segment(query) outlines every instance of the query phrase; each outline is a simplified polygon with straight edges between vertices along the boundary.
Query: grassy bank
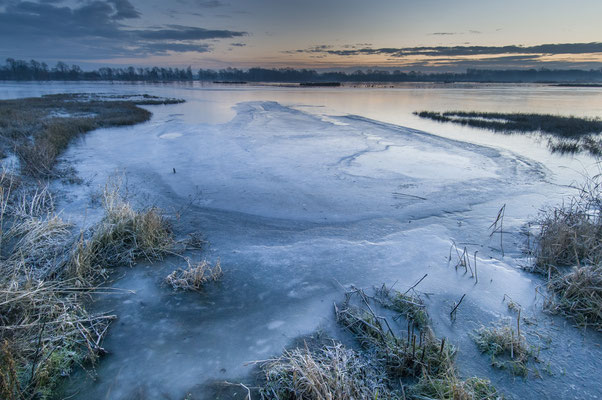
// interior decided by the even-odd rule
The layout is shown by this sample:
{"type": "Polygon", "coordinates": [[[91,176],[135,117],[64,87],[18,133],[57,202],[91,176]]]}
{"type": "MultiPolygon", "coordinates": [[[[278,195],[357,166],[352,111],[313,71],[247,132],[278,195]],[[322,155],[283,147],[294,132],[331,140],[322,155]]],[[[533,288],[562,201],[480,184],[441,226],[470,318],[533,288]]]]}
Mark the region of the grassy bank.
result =
{"type": "Polygon", "coordinates": [[[92,129],[111,126],[128,125],[148,120],[151,114],[137,105],[142,104],[166,104],[180,101],[143,95],[127,99],[121,96],[107,96],[68,94],[38,98],[0,101],[0,141],[5,155],[13,153],[19,157],[21,169],[9,172],[5,170],[0,174],[0,398],[8,400],[48,399],[56,398],[56,389],[75,367],[93,365],[105,352],[101,343],[115,315],[88,312],[86,305],[93,293],[113,291],[100,286],[113,267],[132,264],[139,260],[156,260],[171,252],[175,242],[168,222],[157,208],[135,210],[121,193],[118,180],[107,183],[102,198],[105,217],[96,225],[78,234],[70,223],[62,219],[54,204],[46,179],[56,176],[55,165],[57,157],[73,138],[92,129]]]}
{"type": "Polygon", "coordinates": [[[440,122],[448,122],[490,130],[502,133],[521,133],[540,132],[549,136],[549,147],[553,152],[568,153],[574,153],[585,151],[597,156],[602,155],[602,139],[599,135],[602,131],[602,121],[598,118],[591,118],[569,117],[545,114],[509,113],[471,112],[454,111],[442,112],[421,111],[413,113],[421,117],[440,122]]]}
{"type": "MultiPolygon", "coordinates": [[[[105,192],[103,201],[105,216],[99,223],[78,236],[69,223],[61,219],[52,206],[44,206],[39,203],[40,193],[24,187],[18,188],[4,180],[0,204],[2,227],[1,235],[0,284],[0,397],[5,400],[54,398],[55,391],[64,377],[69,375],[74,367],[94,364],[98,357],[105,353],[101,344],[110,323],[116,316],[92,313],[85,308],[91,294],[113,290],[99,287],[112,267],[131,264],[140,259],[159,260],[172,249],[174,243],[169,225],[156,208],[135,211],[111,184],[105,192]],[[33,206],[23,208],[22,204],[33,206]]],[[[50,201],[50,194],[45,192],[44,196],[50,201]]],[[[3,179],[11,179],[5,173],[3,179]]]]}
{"type": "Polygon", "coordinates": [[[166,99],[148,95],[132,96],[81,94],[58,94],[39,97],[0,101],[0,150],[3,155],[14,153],[20,161],[21,172],[29,176],[46,178],[56,176],[55,166],[57,158],[74,138],[84,133],[99,128],[132,125],[150,120],[152,113],[138,106],[181,103],[180,99],[166,99]]]}

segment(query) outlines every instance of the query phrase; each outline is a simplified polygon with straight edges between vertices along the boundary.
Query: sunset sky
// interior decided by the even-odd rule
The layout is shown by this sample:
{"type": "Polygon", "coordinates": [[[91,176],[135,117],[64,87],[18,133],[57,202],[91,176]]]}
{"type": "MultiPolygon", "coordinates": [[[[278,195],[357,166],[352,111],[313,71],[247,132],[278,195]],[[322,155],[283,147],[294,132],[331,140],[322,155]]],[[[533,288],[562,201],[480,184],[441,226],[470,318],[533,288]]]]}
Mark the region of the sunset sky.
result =
{"type": "Polygon", "coordinates": [[[52,63],[58,60],[95,67],[103,64],[128,65],[192,66],[196,68],[251,67],[347,68],[387,67],[405,70],[463,70],[467,68],[598,68],[602,67],[602,0],[555,1],[551,0],[517,0],[495,1],[471,0],[386,0],[382,1],[328,0],[287,1],[283,0],[49,0],[27,1],[0,0],[0,58],[36,59],[52,63]]]}

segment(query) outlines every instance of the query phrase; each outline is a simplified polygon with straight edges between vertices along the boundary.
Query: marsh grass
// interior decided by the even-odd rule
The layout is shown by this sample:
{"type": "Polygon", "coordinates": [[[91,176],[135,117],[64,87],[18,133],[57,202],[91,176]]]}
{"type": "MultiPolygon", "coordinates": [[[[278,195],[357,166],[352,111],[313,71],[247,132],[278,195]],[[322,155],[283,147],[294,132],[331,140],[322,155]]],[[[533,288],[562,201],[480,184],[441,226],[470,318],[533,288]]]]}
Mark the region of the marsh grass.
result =
{"type": "Polygon", "coordinates": [[[548,298],[545,304],[546,309],[554,313],[561,314],[574,320],[576,324],[585,328],[590,327],[598,331],[602,332],[602,266],[598,264],[579,267],[575,267],[568,273],[561,275],[556,275],[548,282],[547,286],[553,297],[548,298]]]}
{"type": "Polygon", "coordinates": [[[82,232],[79,240],[74,248],[72,256],[67,268],[67,272],[70,277],[74,277],[83,285],[89,284],[101,278],[106,277],[108,268],[126,265],[132,266],[138,259],[144,259],[149,261],[162,259],[165,255],[170,253],[175,244],[170,225],[157,208],[151,208],[140,211],[134,210],[130,203],[128,203],[120,192],[121,186],[120,179],[108,182],[104,189],[102,201],[105,212],[105,216],[86,238],[86,233],[82,232]]]}
{"type": "Polygon", "coordinates": [[[36,179],[3,170],[0,174],[0,398],[6,400],[55,399],[57,388],[77,365],[91,365],[103,354],[102,341],[114,316],[87,312],[86,304],[93,293],[112,293],[116,290],[97,286],[109,268],[120,265],[131,265],[140,259],[159,259],[172,250],[174,242],[169,224],[157,208],[134,210],[120,190],[120,180],[110,180],[102,195],[105,216],[99,224],[80,234],[79,241],[71,224],[56,214],[51,193],[41,179],[57,176],[53,168],[57,157],[76,135],[101,127],[127,125],[148,120],[150,113],[136,105],[143,104],[165,104],[179,101],[148,96],[137,96],[133,100],[125,97],[67,94],[28,99],[0,101],[0,145],[6,153],[14,152],[20,158],[21,174],[33,175],[36,179]]]}
{"type": "Polygon", "coordinates": [[[571,153],[586,151],[594,155],[602,155],[602,140],[595,135],[602,133],[602,120],[598,118],[584,118],[571,116],[567,117],[558,115],[540,114],[516,113],[473,112],[453,111],[443,112],[422,111],[413,113],[420,117],[442,122],[448,122],[491,130],[495,132],[508,133],[519,132],[517,133],[540,132],[553,136],[548,143],[552,152],[571,153]]]}
{"type": "Polygon", "coordinates": [[[85,94],[57,94],[33,98],[9,100],[0,100],[0,145],[4,153],[15,152],[19,159],[22,173],[39,178],[55,177],[58,173],[54,169],[57,158],[72,140],[82,134],[98,128],[132,125],[150,120],[152,113],[138,106],[144,105],[173,104],[183,102],[177,99],[165,99],[147,95],[139,96],[120,96],[85,94]]]}
{"type": "Polygon", "coordinates": [[[85,305],[93,293],[114,293],[112,289],[97,286],[108,268],[119,265],[130,265],[140,258],[157,259],[169,252],[174,243],[169,225],[158,210],[153,208],[138,212],[134,210],[121,194],[119,180],[112,180],[106,186],[102,197],[106,217],[77,240],[72,226],[54,213],[54,201],[46,188],[23,184],[13,187],[8,173],[0,174],[0,336],[0,398],[10,400],[51,399],[56,395],[55,390],[76,365],[91,365],[103,354],[102,341],[114,316],[89,313],[85,305]]]}
{"type": "Polygon", "coordinates": [[[463,380],[459,379],[455,374],[447,374],[440,377],[436,377],[425,375],[410,390],[410,398],[420,399],[469,400],[493,400],[502,399],[503,397],[491,383],[488,379],[473,377],[463,380]]]}
{"type": "Polygon", "coordinates": [[[479,328],[473,337],[480,351],[489,355],[493,366],[510,371],[513,375],[522,376],[527,376],[529,371],[528,364],[529,360],[534,358],[534,354],[527,342],[525,337],[520,331],[518,327],[516,331],[510,324],[498,323],[491,326],[479,328]]]}
{"type": "Polygon", "coordinates": [[[375,289],[375,297],[383,306],[392,310],[402,315],[420,330],[428,329],[429,323],[429,318],[423,299],[412,289],[405,293],[400,292],[383,284],[380,288],[375,289]]]}
{"type": "Polygon", "coordinates": [[[559,268],[577,265],[599,265],[602,260],[602,173],[591,177],[586,177],[585,183],[578,189],[578,194],[574,196],[559,206],[543,210],[540,215],[537,222],[539,229],[535,249],[535,260],[534,271],[550,276],[560,272],[559,268]]]}
{"type": "Polygon", "coordinates": [[[165,283],[170,286],[175,290],[179,290],[200,291],[207,283],[217,281],[221,278],[223,274],[219,259],[213,267],[208,261],[204,260],[196,264],[192,264],[190,259],[186,258],[187,266],[186,268],[179,268],[168,275],[165,279],[165,283]]]}
{"type": "Polygon", "coordinates": [[[401,398],[390,391],[385,382],[386,378],[362,355],[336,342],[310,352],[307,346],[286,351],[278,358],[265,362],[261,365],[265,375],[265,384],[261,390],[261,396],[265,399],[294,400],[307,400],[392,399],[401,398]]]}
{"type": "MultiPolygon", "coordinates": [[[[430,326],[425,326],[422,332],[417,332],[414,324],[409,321],[407,335],[402,332],[395,333],[387,318],[377,315],[373,306],[382,301],[381,295],[387,300],[398,293],[384,285],[375,290],[375,298],[367,296],[363,290],[354,288],[346,292],[344,302],[335,306],[335,313],[339,324],[353,335],[362,350],[352,350],[335,341],[330,345],[310,346],[306,344],[284,352],[279,358],[257,362],[265,377],[260,393],[263,399],[301,400],[370,399],[433,399],[456,400],[490,400],[503,398],[488,380],[474,377],[465,380],[459,379],[454,363],[455,347],[435,337],[430,326]]],[[[403,305],[400,312],[406,316],[407,311],[403,305]]]]}
{"type": "Polygon", "coordinates": [[[546,285],[549,294],[544,304],[545,309],[553,313],[561,314],[574,320],[579,327],[591,327],[602,332],[602,171],[596,175],[586,178],[585,182],[579,189],[578,194],[559,206],[541,211],[538,221],[539,229],[532,252],[536,260],[530,271],[538,273],[546,277],[546,285]]]}

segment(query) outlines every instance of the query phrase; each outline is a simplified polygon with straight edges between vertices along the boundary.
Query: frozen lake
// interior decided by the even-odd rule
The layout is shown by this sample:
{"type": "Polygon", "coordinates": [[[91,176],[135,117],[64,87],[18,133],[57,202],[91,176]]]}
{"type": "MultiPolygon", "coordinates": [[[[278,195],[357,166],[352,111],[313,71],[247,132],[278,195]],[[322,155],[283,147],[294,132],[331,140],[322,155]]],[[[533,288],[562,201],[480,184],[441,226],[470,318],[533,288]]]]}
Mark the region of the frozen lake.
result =
{"type": "Polygon", "coordinates": [[[458,364],[461,376],[486,376],[511,398],[594,398],[602,392],[598,371],[602,368],[601,336],[577,331],[567,321],[540,313],[542,299],[535,291],[541,280],[519,269],[530,262],[522,252],[526,238],[519,230],[546,204],[558,204],[594,160],[587,156],[553,156],[538,137],[499,135],[477,129],[440,124],[411,115],[414,110],[465,110],[539,112],[602,117],[602,88],[565,88],[536,85],[410,85],[393,88],[293,88],[258,86],[177,85],[86,83],[2,83],[0,97],[9,98],[63,92],[142,93],[186,99],[184,104],[147,107],[155,114],[150,122],[131,127],[96,130],[73,144],[63,157],[88,184],[77,186],[56,185],[66,216],[79,223],[90,223],[98,209],[89,198],[116,170],[124,171],[134,196],[144,204],[157,204],[173,217],[177,233],[201,231],[210,243],[202,257],[222,261],[224,280],[201,293],[174,293],[160,282],[177,264],[177,260],[123,270],[114,285],[137,293],[100,298],[93,306],[119,315],[104,345],[110,354],[97,365],[97,378],[73,377],[70,391],[82,399],[181,398],[192,392],[195,398],[208,398],[204,384],[213,380],[244,381],[252,368],[244,363],[277,355],[295,338],[321,329],[334,338],[343,336],[334,321],[332,303],[342,299],[341,284],[368,288],[385,283],[406,289],[428,272],[419,289],[430,294],[426,302],[437,333],[459,346],[458,364]],[[500,317],[511,317],[503,300],[505,294],[520,303],[537,324],[529,328],[536,343],[542,344],[540,369],[552,371],[526,381],[491,368],[487,356],[481,356],[467,333],[500,317]],[[479,284],[447,261],[452,241],[478,255],[479,284]],[[502,257],[499,234],[490,238],[488,228],[504,203],[506,207],[502,257]],[[449,320],[450,307],[466,293],[455,323],[449,320]]]}

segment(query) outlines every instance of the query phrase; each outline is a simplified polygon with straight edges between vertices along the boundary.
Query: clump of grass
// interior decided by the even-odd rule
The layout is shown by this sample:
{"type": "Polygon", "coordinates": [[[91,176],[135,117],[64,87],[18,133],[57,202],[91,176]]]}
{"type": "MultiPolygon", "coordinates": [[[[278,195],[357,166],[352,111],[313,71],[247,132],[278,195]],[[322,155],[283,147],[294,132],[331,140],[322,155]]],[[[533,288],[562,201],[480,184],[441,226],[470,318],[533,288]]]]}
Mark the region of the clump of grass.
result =
{"type": "Polygon", "coordinates": [[[586,327],[590,326],[599,331],[602,331],[602,265],[589,265],[580,267],[574,267],[571,272],[553,277],[548,283],[548,288],[551,292],[552,296],[546,303],[546,308],[550,311],[570,317],[580,326],[586,327]]]}
{"type": "Polygon", "coordinates": [[[35,98],[0,100],[0,142],[4,152],[15,151],[20,160],[21,170],[24,174],[40,178],[57,176],[54,168],[57,158],[72,140],[83,133],[99,128],[132,125],[150,120],[152,114],[138,105],[178,104],[183,100],[158,98],[153,96],[122,96],[116,97],[88,94],[57,94],[35,98]]]}
{"type": "Polygon", "coordinates": [[[203,286],[209,282],[214,282],[219,280],[223,274],[219,259],[214,267],[205,260],[196,264],[192,264],[189,259],[185,259],[188,265],[187,268],[179,268],[168,275],[165,279],[165,283],[172,287],[175,290],[184,290],[197,291],[201,290],[203,286]]]}
{"type": "Polygon", "coordinates": [[[602,214],[602,188],[599,181],[595,187],[595,192],[582,190],[580,194],[561,206],[543,211],[539,219],[539,229],[535,251],[535,272],[551,275],[558,272],[560,267],[582,264],[599,264],[602,260],[602,214]]]}
{"type": "Polygon", "coordinates": [[[6,261],[5,267],[9,268],[18,269],[20,265],[28,267],[27,274],[38,279],[43,279],[60,273],[66,253],[65,249],[69,247],[72,235],[71,231],[72,225],[64,221],[58,215],[50,215],[43,217],[31,217],[15,220],[4,238],[8,240],[14,239],[13,246],[14,250],[6,261]]]}
{"type": "Polygon", "coordinates": [[[425,304],[421,297],[412,290],[411,291],[411,296],[406,293],[402,293],[383,284],[381,287],[375,290],[376,297],[382,305],[405,316],[409,321],[419,329],[423,330],[427,328],[429,324],[429,319],[425,304]]]}
{"type": "Polygon", "coordinates": [[[515,332],[514,328],[506,324],[495,324],[488,327],[482,327],[478,329],[473,337],[480,351],[490,355],[492,365],[498,368],[509,370],[513,375],[526,376],[529,370],[527,364],[530,358],[533,354],[525,338],[521,333],[519,327],[515,332]]]}
{"type": "Polygon", "coordinates": [[[262,398],[286,400],[303,400],[326,399],[331,400],[395,398],[384,383],[384,379],[363,356],[350,349],[344,347],[339,342],[331,345],[322,347],[312,352],[306,347],[285,351],[281,357],[262,363],[262,369],[265,374],[265,384],[261,390],[262,398]]]}
{"type": "Polygon", "coordinates": [[[534,250],[535,260],[532,270],[547,277],[546,286],[551,295],[546,299],[545,308],[550,311],[570,317],[580,326],[591,326],[598,330],[602,330],[602,172],[586,179],[585,183],[579,188],[579,193],[560,206],[544,210],[539,217],[539,230],[534,250]]]}
{"type": "Polygon", "coordinates": [[[94,362],[98,356],[104,353],[101,343],[109,324],[115,317],[111,315],[94,315],[87,312],[82,304],[82,296],[89,292],[76,288],[71,281],[52,281],[24,280],[16,273],[10,277],[0,281],[0,341],[2,347],[0,354],[0,393],[5,400],[50,398],[62,377],[69,375],[73,365],[85,362],[94,362]]]}
{"type": "Polygon", "coordinates": [[[600,155],[602,151],[602,142],[595,135],[602,133],[602,120],[598,118],[587,118],[542,114],[512,113],[477,112],[473,111],[469,112],[457,111],[440,112],[422,111],[413,113],[420,117],[434,120],[440,122],[448,122],[491,130],[495,132],[507,133],[520,132],[518,133],[539,132],[550,135],[560,140],[555,141],[551,140],[548,147],[554,152],[571,153],[587,151],[594,155],[600,155]]]}
{"type": "Polygon", "coordinates": [[[414,324],[408,321],[408,332],[405,338],[396,335],[385,318],[377,316],[369,305],[363,292],[358,290],[358,294],[366,304],[366,308],[358,307],[350,304],[350,295],[341,306],[335,308],[337,321],[347,329],[354,334],[363,347],[375,351],[375,356],[392,377],[400,377],[415,376],[425,373],[431,375],[437,375],[451,369],[456,349],[444,340],[439,340],[433,336],[430,329],[426,329],[422,332],[415,333],[414,324]]]}
{"type": "Polygon", "coordinates": [[[427,375],[422,376],[418,383],[412,386],[410,392],[410,396],[419,399],[461,400],[492,400],[503,399],[504,396],[498,392],[488,379],[473,377],[463,380],[459,379],[455,374],[449,374],[439,377],[435,377],[427,375]]]}
{"type": "Polygon", "coordinates": [[[148,260],[162,259],[164,255],[170,252],[174,245],[173,237],[169,223],[155,207],[141,211],[136,211],[124,198],[120,192],[120,182],[110,181],[105,187],[103,194],[103,204],[105,211],[105,217],[95,228],[89,238],[85,239],[83,232],[74,250],[68,268],[69,275],[75,277],[81,282],[90,282],[106,275],[107,268],[125,265],[131,265],[137,260],[141,258],[148,260]]]}

